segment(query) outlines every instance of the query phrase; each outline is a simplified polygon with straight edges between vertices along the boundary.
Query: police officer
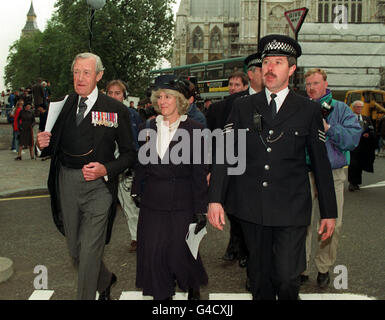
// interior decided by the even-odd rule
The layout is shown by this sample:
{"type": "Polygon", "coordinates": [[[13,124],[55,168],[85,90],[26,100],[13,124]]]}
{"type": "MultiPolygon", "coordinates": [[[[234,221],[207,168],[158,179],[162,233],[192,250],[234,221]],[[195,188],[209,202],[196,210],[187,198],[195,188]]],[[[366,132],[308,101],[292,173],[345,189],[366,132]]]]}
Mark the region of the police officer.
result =
{"type": "MultiPolygon", "coordinates": [[[[209,130],[223,129],[227,119],[231,111],[232,105],[235,99],[242,96],[254,94],[263,88],[261,73],[262,61],[260,52],[257,52],[250,55],[245,59],[244,64],[247,70],[247,76],[242,73],[238,71],[231,74],[229,78],[229,85],[232,90],[229,90],[231,94],[226,99],[213,104],[210,108],[207,114],[207,119],[209,130]],[[237,80],[244,85],[237,88],[236,90],[234,85],[231,86],[231,83],[238,82],[233,80],[237,80]],[[247,78],[248,76],[250,85],[247,89],[247,78]]],[[[232,261],[238,259],[240,267],[245,267],[247,260],[247,249],[243,238],[242,230],[238,221],[234,219],[231,212],[233,209],[227,206],[226,210],[230,224],[230,236],[228,245],[225,253],[222,259],[226,261],[232,261]]],[[[233,197],[231,189],[229,190],[228,195],[233,197]]],[[[245,287],[249,288],[248,283],[245,287]]]]}
{"type": "MultiPolygon", "coordinates": [[[[256,94],[235,99],[224,133],[225,137],[235,134],[235,151],[240,147],[246,148],[246,169],[242,175],[232,176],[235,186],[237,210],[233,212],[240,220],[249,254],[247,265],[253,299],[297,299],[300,285],[300,274],[306,268],[305,245],[306,233],[311,217],[311,197],[305,153],[307,149],[314,167],[314,172],[319,194],[321,217],[319,233],[323,239],[327,239],[333,233],[337,212],[332,173],[325,146],[325,137],[320,109],[317,104],[295,93],[288,88],[289,78],[296,70],[296,60],[301,54],[301,47],[294,39],[281,35],[269,35],[261,39],[258,47],[262,49],[262,75],[266,89],[256,94]],[[237,139],[240,129],[247,133],[244,141],[237,139]]],[[[227,176],[228,165],[214,164],[210,182],[208,219],[213,226],[222,230],[225,222],[221,195],[226,191],[229,180],[227,176]]]]}

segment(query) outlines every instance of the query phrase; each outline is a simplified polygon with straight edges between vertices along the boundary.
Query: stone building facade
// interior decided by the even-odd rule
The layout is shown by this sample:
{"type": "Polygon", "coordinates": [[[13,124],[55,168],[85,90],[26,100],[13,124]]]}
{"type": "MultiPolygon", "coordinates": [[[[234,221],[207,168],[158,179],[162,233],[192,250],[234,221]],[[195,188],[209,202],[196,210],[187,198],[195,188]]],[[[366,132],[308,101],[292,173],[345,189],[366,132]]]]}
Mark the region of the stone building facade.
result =
{"type": "Polygon", "coordinates": [[[332,88],[344,90],[359,88],[383,88],[384,83],[385,51],[385,1],[373,0],[212,0],[181,0],[179,9],[176,16],[175,35],[175,42],[171,64],[175,66],[235,57],[245,56],[257,50],[258,34],[262,37],[267,34],[279,33],[295,37],[284,15],[284,11],[305,7],[309,9],[304,23],[298,35],[298,39],[303,49],[303,56],[299,59],[298,64],[303,71],[312,67],[324,67],[330,75],[329,82],[332,88]],[[259,5],[261,6],[260,31],[258,29],[259,5]],[[361,78],[358,82],[356,77],[361,78]]]}

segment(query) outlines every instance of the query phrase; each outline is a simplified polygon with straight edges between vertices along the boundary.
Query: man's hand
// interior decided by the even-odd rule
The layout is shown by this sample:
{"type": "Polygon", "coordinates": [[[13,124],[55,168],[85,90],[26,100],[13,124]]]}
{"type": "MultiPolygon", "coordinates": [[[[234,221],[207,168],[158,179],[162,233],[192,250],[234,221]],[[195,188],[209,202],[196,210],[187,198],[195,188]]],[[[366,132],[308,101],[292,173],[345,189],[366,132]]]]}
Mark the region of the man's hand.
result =
{"type": "Polygon", "coordinates": [[[318,234],[321,235],[321,240],[323,241],[327,239],[333,235],[331,234],[333,234],[336,222],[336,219],[321,219],[321,224],[318,231],[318,234]],[[326,228],[326,232],[325,230],[326,228]]]}
{"type": "Polygon", "coordinates": [[[209,203],[208,214],[208,219],[212,226],[220,230],[223,230],[223,225],[225,225],[224,209],[220,203],[209,203]]]}
{"type": "Polygon", "coordinates": [[[49,146],[50,140],[52,135],[50,132],[44,131],[43,132],[39,132],[37,135],[37,148],[38,146],[39,150],[43,150],[45,148],[49,146]]]}
{"type": "Polygon", "coordinates": [[[92,181],[105,176],[107,175],[107,171],[104,165],[99,163],[100,162],[91,162],[84,166],[83,165],[82,171],[84,178],[87,181],[92,181]]]}
{"type": "Polygon", "coordinates": [[[324,118],[323,121],[324,129],[325,133],[329,130],[330,126],[326,121],[324,118]]]}

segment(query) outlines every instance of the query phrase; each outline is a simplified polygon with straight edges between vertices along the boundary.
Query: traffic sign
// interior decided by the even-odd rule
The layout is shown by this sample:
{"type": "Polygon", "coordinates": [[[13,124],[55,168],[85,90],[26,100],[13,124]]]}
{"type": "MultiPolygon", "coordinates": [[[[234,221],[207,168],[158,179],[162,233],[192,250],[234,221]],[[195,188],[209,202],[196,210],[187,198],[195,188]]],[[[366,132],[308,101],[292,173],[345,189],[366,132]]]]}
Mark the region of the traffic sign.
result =
{"type": "Polygon", "coordinates": [[[308,9],[305,7],[301,8],[287,11],[284,14],[289,23],[289,24],[291,28],[295,34],[299,34],[298,33],[301,27],[308,12],[308,9]]]}

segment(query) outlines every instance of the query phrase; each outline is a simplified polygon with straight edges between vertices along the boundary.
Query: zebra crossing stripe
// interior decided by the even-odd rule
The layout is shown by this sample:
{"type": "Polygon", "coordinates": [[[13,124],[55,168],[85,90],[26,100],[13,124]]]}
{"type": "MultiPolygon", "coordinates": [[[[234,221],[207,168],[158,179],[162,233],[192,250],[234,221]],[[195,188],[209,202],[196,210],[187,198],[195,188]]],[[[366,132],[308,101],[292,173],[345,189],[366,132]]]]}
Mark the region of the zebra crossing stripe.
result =
{"type": "Polygon", "coordinates": [[[252,295],[249,293],[236,293],[238,294],[231,293],[211,293],[213,294],[209,294],[209,300],[252,300],[252,295]]]}
{"type": "MultiPolygon", "coordinates": [[[[120,296],[119,300],[153,300],[153,297],[151,296],[144,296],[141,291],[123,291],[120,296]]],[[[187,300],[188,295],[186,294],[188,293],[182,293],[178,292],[173,296],[173,300],[187,300]]]]}
{"type": "Polygon", "coordinates": [[[29,298],[28,300],[50,300],[50,299],[54,292],[54,290],[35,290],[29,298]]]}
{"type": "Polygon", "coordinates": [[[347,293],[339,294],[326,293],[322,294],[299,294],[301,300],[376,300],[376,298],[366,296],[366,295],[353,294],[347,293]]]}
{"type": "MultiPolygon", "coordinates": [[[[376,298],[365,295],[346,293],[339,294],[333,293],[324,293],[320,294],[316,293],[312,294],[305,293],[307,294],[299,294],[300,300],[376,300],[376,298]]],[[[209,300],[252,300],[252,295],[249,293],[209,293],[209,300]]],[[[153,300],[153,297],[149,296],[143,296],[142,291],[123,291],[120,296],[119,300],[153,300]]],[[[29,298],[28,300],[50,300],[55,290],[35,290],[29,298]]],[[[173,296],[173,300],[187,300],[187,293],[178,292],[173,296]]]]}
{"type": "Polygon", "coordinates": [[[360,187],[360,189],[370,188],[383,187],[385,186],[385,181],[383,181],[373,184],[365,186],[360,187]]]}

